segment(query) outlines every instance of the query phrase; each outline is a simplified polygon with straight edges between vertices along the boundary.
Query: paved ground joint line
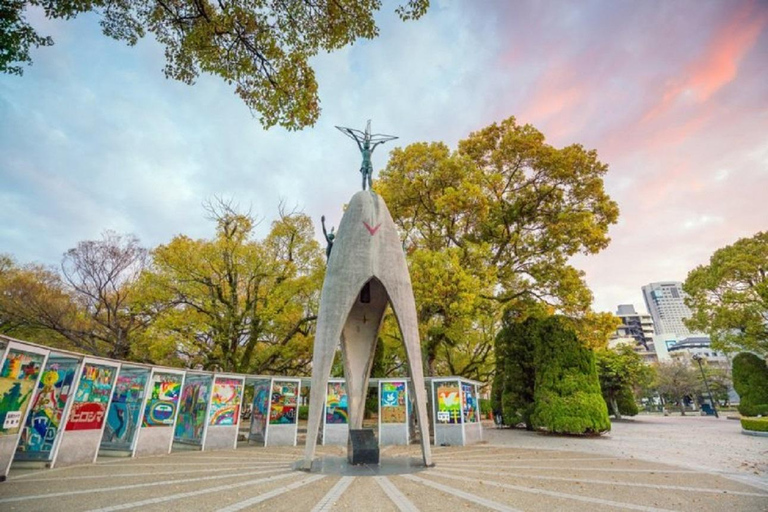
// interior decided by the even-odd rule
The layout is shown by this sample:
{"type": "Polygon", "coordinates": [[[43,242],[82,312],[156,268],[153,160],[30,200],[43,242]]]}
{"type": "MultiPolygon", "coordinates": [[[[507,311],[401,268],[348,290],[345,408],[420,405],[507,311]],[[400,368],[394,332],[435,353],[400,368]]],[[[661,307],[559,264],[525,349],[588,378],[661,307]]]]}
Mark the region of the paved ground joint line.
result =
{"type": "Polygon", "coordinates": [[[523,511],[508,506],[467,492],[461,491],[433,481],[412,475],[400,475],[404,478],[433,488],[479,505],[501,512],[521,512],[523,511]]]}
{"type": "Polygon", "coordinates": [[[278,489],[273,490],[259,495],[253,498],[230,505],[219,510],[219,512],[236,512],[270,499],[290,491],[312,483],[318,480],[325,478],[326,475],[313,475],[313,476],[278,489]]]}
{"type": "Polygon", "coordinates": [[[419,510],[403,493],[399,491],[393,483],[385,476],[376,476],[374,479],[389,498],[401,512],[419,512],[419,510]]]}
{"type": "Polygon", "coordinates": [[[127,503],[91,510],[87,512],[112,512],[173,501],[215,492],[224,492],[235,488],[265,483],[293,476],[292,471],[281,475],[277,475],[264,478],[230,484],[192,491],[127,503]]]}
{"type": "Polygon", "coordinates": [[[354,480],[355,477],[346,476],[341,478],[315,506],[311,512],[325,512],[329,511],[340,497],[354,480]]]}
{"type": "MultiPolygon", "coordinates": [[[[137,484],[108,487],[102,487],[70,491],[27,496],[19,496],[0,499],[0,503],[4,503],[61,497],[105,492],[120,491],[147,487],[207,481],[226,478],[232,478],[231,474],[210,476],[185,479],[167,480],[137,484]]],[[[269,473],[277,473],[290,470],[282,469],[269,469],[242,473],[236,476],[248,476],[269,473]]]]}
{"type": "Polygon", "coordinates": [[[491,480],[470,478],[436,472],[431,472],[430,474],[438,477],[475,483],[479,480],[482,484],[506,489],[535,494],[584,502],[592,504],[600,504],[622,509],[635,510],[645,512],[675,512],[668,509],[658,508],[613,501],[604,499],[566,493],[561,492],[503,483],[491,480]]]}

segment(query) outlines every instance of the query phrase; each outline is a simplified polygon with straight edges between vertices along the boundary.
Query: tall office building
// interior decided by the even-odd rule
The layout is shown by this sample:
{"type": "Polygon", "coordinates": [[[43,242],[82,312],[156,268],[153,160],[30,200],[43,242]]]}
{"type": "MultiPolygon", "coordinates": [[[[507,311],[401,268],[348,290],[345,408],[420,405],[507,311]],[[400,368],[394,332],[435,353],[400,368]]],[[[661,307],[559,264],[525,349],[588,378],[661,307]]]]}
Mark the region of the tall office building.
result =
{"type": "Polygon", "coordinates": [[[609,342],[609,346],[615,346],[621,343],[630,343],[638,354],[647,362],[653,362],[657,360],[654,343],[654,328],[652,319],[650,315],[636,312],[634,305],[628,304],[623,304],[618,306],[616,316],[620,318],[622,322],[609,342]]]}
{"type": "Polygon", "coordinates": [[[655,330],[657,334],[675,334],[679,339],[692,335],[691,331],[684,325],[683,319],[692,316],[691,310],[685,305],[684,300],[685,295],[680,282],[655,282],[642,287],[643,294],[647,309],[653,320],[655,330]]]}

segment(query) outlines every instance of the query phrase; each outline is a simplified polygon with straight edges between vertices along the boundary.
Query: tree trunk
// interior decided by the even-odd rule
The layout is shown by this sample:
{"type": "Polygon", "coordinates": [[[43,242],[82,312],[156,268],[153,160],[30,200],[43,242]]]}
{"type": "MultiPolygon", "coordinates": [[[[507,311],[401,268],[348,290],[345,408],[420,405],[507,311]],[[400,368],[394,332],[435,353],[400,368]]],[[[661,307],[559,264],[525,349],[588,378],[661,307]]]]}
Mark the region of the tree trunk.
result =
{"type": "Polygon", "coordinates": [[[684,416],[685,416],[685,406],[684,399],[682,398],[680,399],[679,400],[679,406],[681,411],[681,415],[684,416]]]}
{"type": "Polygon", "coordinates": [[[617,401],[615,397],[611,397],[610,401],[612,410],[616,420],[621,420],[622,418],[618,405],[617,401]]]}

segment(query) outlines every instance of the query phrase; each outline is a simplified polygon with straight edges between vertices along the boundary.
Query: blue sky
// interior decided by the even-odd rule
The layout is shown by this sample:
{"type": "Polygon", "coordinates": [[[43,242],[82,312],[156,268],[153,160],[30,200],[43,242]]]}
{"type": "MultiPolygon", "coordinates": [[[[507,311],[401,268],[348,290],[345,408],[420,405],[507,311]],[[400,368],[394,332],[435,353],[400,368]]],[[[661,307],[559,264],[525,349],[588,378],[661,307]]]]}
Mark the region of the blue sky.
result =
{"type": "MultiPolygon", "coordinates": [[[[612,245],[600,255],[574,260],[586,273],[598,310],[614,310],[617,303],[641,303],[640,286],[654,280],[681,280],[717,248],[768,227],[768,35],[768,5],[764,2],[477,2],[467,1],[434,2],[425,18],[402,24],[389,4],[379,13],[380,37],[314,59],[323,111],[316,127],[293,133],[277,128],[264,131],[227,84],[205,75],[192,87],[163,78],[164,50],[149,36],[132,48],[102,35],[95,15],[54,23],[31,11],[30,18],[39,32],[52,36],[56,46],[32,51],[34,63],[22,77],[0,75],[0,252],[12,253],[20,262],[58,263],[61,254],[81,240],[98,238],[104,229],[135,233],[147,247],[163,243],[179,232],[195,237],[210,236],[213,228],[200,205],[214,195],[230,197],[266,220],[258,227],[264,235],[282,200],[317,219],[324,214],[337,225],[342,206],[359,187],[359,158],[352,143],[333,128],[335,124],[362,128],[369,117],[375,130],[401,136],[393,145],[440,139],[452,146],[472,131],[512,115],[537,126],[556,147],[576,142],[595,149],[610,168],[605,187],[621,208],[621,222],[611,230],[612,245]]],[[[381,170],[391,147],[382,146],[374,156],[374,167],[381,170]]]]}

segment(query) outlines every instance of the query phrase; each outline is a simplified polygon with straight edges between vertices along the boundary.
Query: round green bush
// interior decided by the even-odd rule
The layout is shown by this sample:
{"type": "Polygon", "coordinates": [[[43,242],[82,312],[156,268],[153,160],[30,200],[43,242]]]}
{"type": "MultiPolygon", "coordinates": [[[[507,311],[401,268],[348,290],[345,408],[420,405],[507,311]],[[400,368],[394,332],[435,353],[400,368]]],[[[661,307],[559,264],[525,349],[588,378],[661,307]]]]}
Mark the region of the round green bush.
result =
{"type": "Polygon", "coordinates": [[[751,353],[744,352],[734,356],[732,374],[734,387],[740,398],[739,411],[743,416],[749,416],[768,415],[768,367],[765,360],[751,353]]]}
{"type": "Polygon", "coordinates": [[[593,352],[579,341],[574,331],[568,328],[563,319],[556,316],[544,320],[540,337],[535,350],[536,383],[534,397],[534,408],[530,419],[535,429],[548,432],[567,434],[597,434],[609,431],[611,426],[605,401],[602,396],[593,352]]]}

